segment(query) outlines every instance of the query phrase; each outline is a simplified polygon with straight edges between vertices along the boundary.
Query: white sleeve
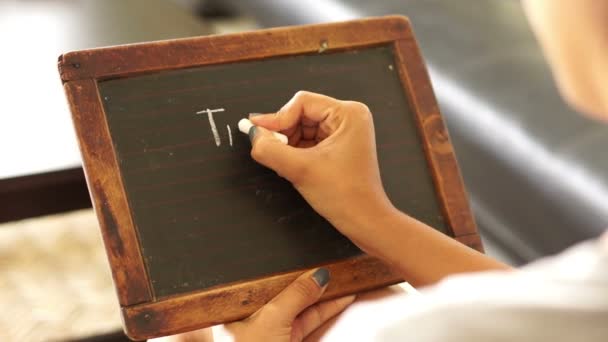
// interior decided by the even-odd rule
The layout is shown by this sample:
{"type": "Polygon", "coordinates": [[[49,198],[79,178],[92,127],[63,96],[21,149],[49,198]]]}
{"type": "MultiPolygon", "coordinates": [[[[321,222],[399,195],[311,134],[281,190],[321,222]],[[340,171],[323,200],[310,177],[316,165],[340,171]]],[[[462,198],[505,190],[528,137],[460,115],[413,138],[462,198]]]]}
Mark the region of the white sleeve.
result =
{"type": "Polygon", "coordinates": [[[594,240],[575,246],[555,257],[547,258],[516,271],[506,272],[490,272],[450,277],[435,286],[423,290],[422,295],[410,298],[405,304],[403,317],[384,328],[377,335],[377,341],[451,342],[456,341],[576,341],[603,342],[608,341],[608,251],[594,240]]]}

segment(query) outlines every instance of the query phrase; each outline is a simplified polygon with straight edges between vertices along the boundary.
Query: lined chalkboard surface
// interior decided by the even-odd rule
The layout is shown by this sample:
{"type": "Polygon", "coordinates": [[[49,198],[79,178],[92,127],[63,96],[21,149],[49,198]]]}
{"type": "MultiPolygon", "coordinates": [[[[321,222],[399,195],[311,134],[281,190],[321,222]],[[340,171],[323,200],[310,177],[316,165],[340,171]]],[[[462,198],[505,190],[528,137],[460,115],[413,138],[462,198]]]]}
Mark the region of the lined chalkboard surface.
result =
{"type": "Polygon", "coordinates": [[[447,231],[412,112],[405,97],[391,46],[382,46],[357,50],[286,57],[201,67],[102,81],[98,84],[101,97],[145,263],[156,298],[313,266],[358,255],[362,252],[340,234],[325,220],[313,211],[289,183],[251,159],[249,138],[238,131],[237,122],[251,112],[272,112],[277,110],[299,90],[318,92],[341,99],[365,102],[373,112],[381,174],[386,191],[396,207],[443,232],[447,231]]]}

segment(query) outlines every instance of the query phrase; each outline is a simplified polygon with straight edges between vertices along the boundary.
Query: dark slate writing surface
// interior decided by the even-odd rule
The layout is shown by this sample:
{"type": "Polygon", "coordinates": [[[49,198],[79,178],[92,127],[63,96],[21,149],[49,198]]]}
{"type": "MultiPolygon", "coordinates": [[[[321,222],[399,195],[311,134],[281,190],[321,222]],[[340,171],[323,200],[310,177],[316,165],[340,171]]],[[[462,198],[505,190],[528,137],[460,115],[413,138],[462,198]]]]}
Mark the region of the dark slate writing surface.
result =
{"type": "Polygon", "coordinates": [[[446,230],[413,115],[403,92],[391,47],[375,47],[361,50],[318,55],[304,55],[194,68],[99,82],[99,89],[117,154],[121,173],[155,296],[160,297],[307,267],[358,255],[362,252],[340,234],[326,221],[313,211],[289,183],[251,159],[249,138],[238,131],[237,122],[251,112],[272,112],[277,110],[299,90],[309,90],[342,99],[362,101],[373,111],[382,179],[390,198],[398,208],[442,231],[446,230]],[[213,135],[208,109],[218,132],[213,135]]]}

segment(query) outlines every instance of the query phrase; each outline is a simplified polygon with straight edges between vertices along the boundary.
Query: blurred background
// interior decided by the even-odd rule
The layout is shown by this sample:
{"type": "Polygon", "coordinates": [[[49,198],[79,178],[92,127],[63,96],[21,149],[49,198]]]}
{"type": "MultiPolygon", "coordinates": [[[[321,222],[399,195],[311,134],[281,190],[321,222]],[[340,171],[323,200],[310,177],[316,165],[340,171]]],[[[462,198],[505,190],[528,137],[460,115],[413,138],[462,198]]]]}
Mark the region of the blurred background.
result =
{"type": "Polygon", "coordinates": [[[427,64],[442,111],[447,123],[487,253],[516,266],[559,251],[578,241],[596,236],[608,226],[608,159],[604,149],[608,146],[608,127],[574,113],[559,97],[541,52],[529,28],[518,0],[382,0],[374,1],[352,0],[47,0],[0,0],[0,154],[0,341],[44,341],[51,340],[122,341],[119,312],[95,217],[91,210],[70,115],[56,67],[59,54],[72,50],[127,43],[251,30],[266,27],[336,21],[388,14],[403,14],[409,16],[427,64]]]}

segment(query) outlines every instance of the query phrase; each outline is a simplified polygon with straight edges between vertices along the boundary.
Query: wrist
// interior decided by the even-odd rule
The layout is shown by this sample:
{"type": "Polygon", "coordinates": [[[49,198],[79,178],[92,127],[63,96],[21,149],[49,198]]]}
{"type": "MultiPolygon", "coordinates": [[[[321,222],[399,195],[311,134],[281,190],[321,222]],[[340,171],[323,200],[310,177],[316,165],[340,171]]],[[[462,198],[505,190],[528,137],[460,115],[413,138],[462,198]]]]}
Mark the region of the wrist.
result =
{"type": "Polygon", "coordinates": [[[372,199],[368,196],[362,201],[349,207],[349,211],[341,215],[329,220],[335,227],[366,253],[373,256],[384,259],[383,255],[385,242],[391,238],[392,233],[392,228],[387,223],[395,220],[398,216],[402,214],[390,201],[386,196],[380,196],[372,199]]]}

